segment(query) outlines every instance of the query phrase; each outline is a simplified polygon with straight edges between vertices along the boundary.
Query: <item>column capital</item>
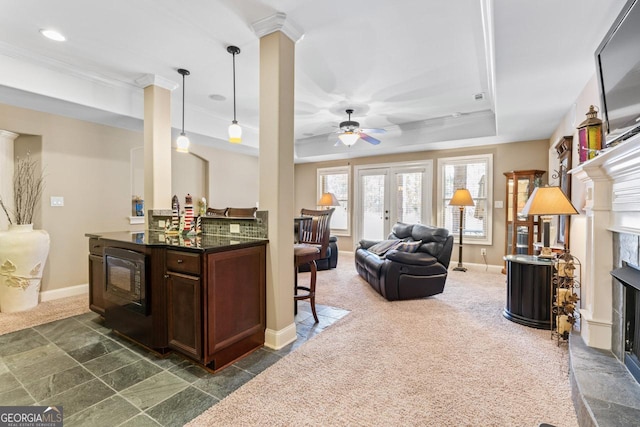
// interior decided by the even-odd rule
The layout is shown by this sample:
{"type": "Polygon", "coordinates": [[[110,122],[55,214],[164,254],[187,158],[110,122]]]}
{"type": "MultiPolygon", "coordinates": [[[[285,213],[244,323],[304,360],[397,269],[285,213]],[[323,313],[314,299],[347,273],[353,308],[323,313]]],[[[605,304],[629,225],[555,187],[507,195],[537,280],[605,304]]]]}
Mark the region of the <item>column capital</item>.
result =
{"type": "Polygon", "coordinates": [[[272,15],[254,22],[251,26],[254,32],[258,38],[262,38],[262,37],[277,31],[280,31],[288,37],[295,43],[301,40],[304,36],[304,31],[290,19],[289,20],[284,12],[277,12],[272,15]]]}
{"type": "Polygon", "coordinates": [[[179,85],[173,81],[165,78],[158,75],[152,74],[145,74],[135,80],[136,85],[143,89],[149,86],[154,85],[172,91],[176,89],[179,85]]]}
{"type": "Polygon", "coordinates": [[[10,141],[12,141],[16,139],[19,135],[19,134],[9,131],[1,129],[0,130],[0,138],[6,139],[10,141]]]}

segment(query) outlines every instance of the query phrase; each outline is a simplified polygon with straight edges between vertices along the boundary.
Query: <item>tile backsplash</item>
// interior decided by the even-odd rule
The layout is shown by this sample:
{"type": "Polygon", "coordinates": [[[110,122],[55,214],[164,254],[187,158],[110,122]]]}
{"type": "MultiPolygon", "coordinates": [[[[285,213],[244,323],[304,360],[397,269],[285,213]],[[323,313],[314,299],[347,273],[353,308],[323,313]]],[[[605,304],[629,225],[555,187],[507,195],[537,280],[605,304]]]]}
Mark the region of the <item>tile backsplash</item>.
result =
{"type": "MultiPolygon", "coordinates": [[[[254,238],[268,238],[268,211],[256,211],[256,218],[230,218],[214,216],[202,216],[201,221],[202,233],[208,235],[231,236],[254,238]]],[[[171,211],[149,211],[149,230],[163,230],[159,223],[163,220],[165,224],[171,222],[172,215],[171,211]]]]}

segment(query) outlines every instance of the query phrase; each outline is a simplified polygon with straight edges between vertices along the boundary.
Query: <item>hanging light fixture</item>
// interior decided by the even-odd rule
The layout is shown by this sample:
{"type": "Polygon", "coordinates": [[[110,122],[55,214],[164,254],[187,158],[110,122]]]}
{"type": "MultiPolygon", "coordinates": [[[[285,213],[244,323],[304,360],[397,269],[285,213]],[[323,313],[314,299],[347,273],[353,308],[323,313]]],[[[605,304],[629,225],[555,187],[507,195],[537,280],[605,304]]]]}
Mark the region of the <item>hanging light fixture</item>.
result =
{"type": "Polygon", "coordinates": [[[235,55],[240,54],[240,49],[235,46],[228,46],[227,51],[233,55],[233,119],[232,123],[229,127],[228,134],[229,132],[229,142],[234,143],[241,143],[242,139],[242,128],[238,124],[236,118],[236,99],[235,64],[235,55]]]}
{"type": "Polygon", "coordinates": [[[352,146],[353,145],[360,139],[360,135],[357,133],[348,131],[344,133],[339,135],[338,138],[342,141],[344,145],[348,146],[352,146]]]}
{"type": "Polygon", "coordinates": [[[185,76],[190,75],[189,71],[185,69],[177,69],[178,73],[182,75],[183,80],[182,89],[182,130],[180,134],[176,141],[177,148],[177,152],[185,153],[189,153],[189,148],[190,142],[184,131],[184,122],[185,100],[185,76]]]}

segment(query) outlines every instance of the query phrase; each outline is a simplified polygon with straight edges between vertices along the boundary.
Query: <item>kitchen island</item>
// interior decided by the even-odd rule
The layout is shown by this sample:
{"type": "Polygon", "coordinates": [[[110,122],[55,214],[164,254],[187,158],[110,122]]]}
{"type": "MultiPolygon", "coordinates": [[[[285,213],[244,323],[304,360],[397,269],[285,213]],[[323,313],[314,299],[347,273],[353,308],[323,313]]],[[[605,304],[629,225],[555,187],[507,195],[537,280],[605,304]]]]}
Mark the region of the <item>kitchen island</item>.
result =
{"type": "Polygon", "coordinates": [[[90,308],[104,317],[106,326],[138,343],[159,353],[178,352],[215,371],[219,370],[263,345],[266,325],[266,239],[235,236],[167,234],[163,231],[150,230],[142,232],[123,232],[89,233],[89,272],[90,308]]]}

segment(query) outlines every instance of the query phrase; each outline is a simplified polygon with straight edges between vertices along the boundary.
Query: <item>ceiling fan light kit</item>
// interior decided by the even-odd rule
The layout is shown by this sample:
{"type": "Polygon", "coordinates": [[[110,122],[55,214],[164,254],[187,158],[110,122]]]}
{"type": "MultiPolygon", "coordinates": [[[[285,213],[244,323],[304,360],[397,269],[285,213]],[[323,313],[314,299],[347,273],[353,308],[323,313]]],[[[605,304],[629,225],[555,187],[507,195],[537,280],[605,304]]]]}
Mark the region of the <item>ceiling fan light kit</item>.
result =
{"type": "Polygon", "coordinates": [[[183,80],[182,89],[182,130],[179,137],[177,138],[176,143],[177,147],[176,151],[183,153],[188,153],[190,143],[189,139],[186,135],[184,129],[184,123],[185,101],[185,76],[190,75],[190,71],[181,68],[176,71],[182,75],[183,80]]]}
{"type": "Polygon", "coordinates": [[[338,137],[340,142],[349,147],[355,144],[360,139],[361,139],[374,145],[380,144],[380,140],[372,137],[365,132],[380,133],[387,132],[383,129],[362,129],[359,122],[351,120],[351,115],[355,111],[352,109],[347,109],[346,112],[348,115],[348,120],[341,122],[339,126],[341,133],[338,137]]]}
{"type": "Polygon", "coordinates": [[[233,55],[233,119],[232,123],[229,127],[228,131],[229,137],[229,142],[234,143],[242,143],[242,128],[238,125],[236,117],[236,89],[235,66],[235,56],[240,53],[240,49],[236,46],[228,46],[226,51],[233,55]]]}
{"type": "Polygon", "coordinates": [[[342,143],[347,146],[351,146],[355,144],[360,137],[357,133],[350,132],[346,132],[340,135],[339,134],[339,138],[342,143]]]}

